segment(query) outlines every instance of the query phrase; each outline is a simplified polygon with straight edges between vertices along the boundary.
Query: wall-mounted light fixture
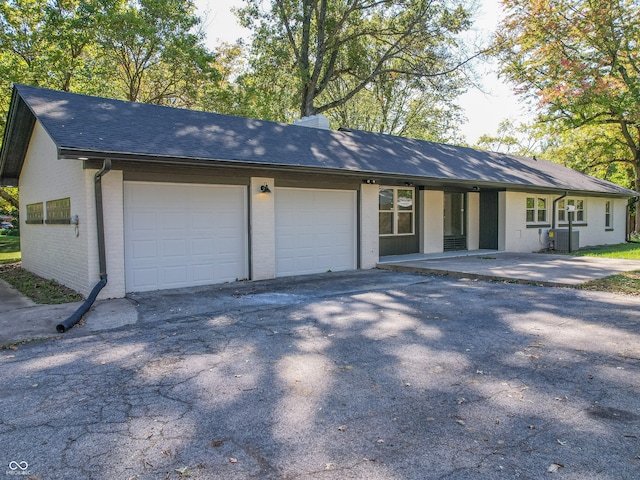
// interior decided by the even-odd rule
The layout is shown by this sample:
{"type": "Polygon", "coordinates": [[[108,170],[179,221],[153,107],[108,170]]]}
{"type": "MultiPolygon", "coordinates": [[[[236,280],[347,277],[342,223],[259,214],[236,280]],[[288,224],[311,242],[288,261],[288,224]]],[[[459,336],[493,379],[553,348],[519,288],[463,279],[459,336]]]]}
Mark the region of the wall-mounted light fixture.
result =
{"type": "Polygon", "coordinates": [[[376,182],[375,180],[371,179],[366,179],[365,182],[367,184],[375,184],[376,182]]]}
{"type": "Polygon", "coordinates": [[[474,191],[476,192],[480,190],[481,189],[477,186],[473,186],[472,190],[473,188],[473,192],[474,191]]]}
{"type": "Polygon", "coordinates": [[[271,191],[268,185],[266,183],[260,187],[261,193],[271,193],[271,191]]]}

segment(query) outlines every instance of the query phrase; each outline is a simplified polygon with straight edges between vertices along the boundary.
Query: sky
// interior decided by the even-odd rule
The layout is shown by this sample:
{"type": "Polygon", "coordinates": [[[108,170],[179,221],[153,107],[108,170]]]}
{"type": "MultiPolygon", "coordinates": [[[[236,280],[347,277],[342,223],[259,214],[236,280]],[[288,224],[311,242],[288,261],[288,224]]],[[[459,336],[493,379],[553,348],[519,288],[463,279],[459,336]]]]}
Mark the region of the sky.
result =
{"type": "MultiPolygon", "coordinates": [[[[462,127],[464,136],[470,144],[475,144],[482,134],[495,134],[499,123],[503,120],[525,121],[533,117],[533,112],[528,111],[525,105],[512,93],[511,88],[497,77],[495,64],[478,65],[478,72],[482,82],[481,88],[473,88],[459,98],[459,104],[464,110],[467,121],[462,127]]],[[[234,7],[242,7],[242,0],[195,0],[198,12],[203,21],[207,37],[207,46],[212,49],[222,42],[233,42],[239,38],[248,37],[250,32],[238,25],[236,18],[230,10],[234,7]]],[[[500,15],[499,0],[478,0],[479,9],[476,15],[472,34],[488,38],[498,22],[500,15]]]]}

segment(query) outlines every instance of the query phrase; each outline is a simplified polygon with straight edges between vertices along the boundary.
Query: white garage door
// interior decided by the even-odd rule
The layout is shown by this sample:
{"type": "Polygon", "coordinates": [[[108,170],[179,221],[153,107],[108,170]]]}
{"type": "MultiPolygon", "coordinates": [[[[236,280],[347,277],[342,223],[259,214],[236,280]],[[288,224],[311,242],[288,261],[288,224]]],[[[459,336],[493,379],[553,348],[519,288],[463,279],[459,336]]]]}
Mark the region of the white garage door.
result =
{"type": "Polygon", "coordinates": [[[276,244],[276,276],[284,276],[353,269],[357,268],[356,259],[356,191],[277,188],[275,192],[276,244]]]}
{"type": "Polygon", "coordinates": [[[124,182],[126,291],[147,291],[227,282],[248,277],[246,187],[240,186],[196,185],[132,182],[124,182]]]}

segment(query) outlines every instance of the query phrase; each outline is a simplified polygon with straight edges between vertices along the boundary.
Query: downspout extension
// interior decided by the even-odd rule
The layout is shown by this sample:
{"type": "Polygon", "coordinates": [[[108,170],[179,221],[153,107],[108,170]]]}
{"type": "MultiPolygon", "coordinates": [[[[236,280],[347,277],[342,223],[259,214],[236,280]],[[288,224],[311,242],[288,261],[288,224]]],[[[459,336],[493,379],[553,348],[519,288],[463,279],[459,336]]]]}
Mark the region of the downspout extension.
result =
{"type": "Polygon", "coordinates": [[[64,333],[78,323],[84,314],[90,309],[102,288],[107,285],[106,259],[105,246],[104,223],[103,201],[102,194],[102,177],[111,170],[111,159],[105,159],[102,168],[96,173],[94,178],[95,194],[96,217],[98,244],[98,253],[100,276],[100,281],[96,284],[87,298],[77,310],[72,315],[56,326],[57,333],[64,333]]]}

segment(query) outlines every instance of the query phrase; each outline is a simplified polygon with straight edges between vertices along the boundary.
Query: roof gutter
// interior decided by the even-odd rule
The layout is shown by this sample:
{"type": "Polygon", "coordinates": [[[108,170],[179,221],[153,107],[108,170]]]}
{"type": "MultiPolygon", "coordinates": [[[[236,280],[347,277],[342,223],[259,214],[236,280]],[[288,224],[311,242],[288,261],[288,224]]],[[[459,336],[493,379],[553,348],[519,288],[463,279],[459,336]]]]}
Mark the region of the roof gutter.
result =
{"type": "Polygon", "coordinates": [[[111,159],[104,159],[102,168],[96,173],[94,178],[95,194],[96,217],[98,244],[98,255],[100,275],[100,281],[96,284],[87,298],[79,308],[69,317],[56,326],[57,333],[63,333],[73,327],[91,307],[95,301],[99,293],[107,283],[105,243],[104,226],[103,198],[102,191],[102,177],[111,170],[111,159]]]}
{"type": "Polygon", "coordinates": [[[563,195],[553,200],[552,207],[552,229],[556,229],[556,206],[557,202],[561,200],[567,196],[569,192],[565,191],[563,195]]]}

